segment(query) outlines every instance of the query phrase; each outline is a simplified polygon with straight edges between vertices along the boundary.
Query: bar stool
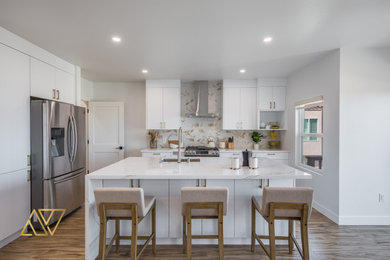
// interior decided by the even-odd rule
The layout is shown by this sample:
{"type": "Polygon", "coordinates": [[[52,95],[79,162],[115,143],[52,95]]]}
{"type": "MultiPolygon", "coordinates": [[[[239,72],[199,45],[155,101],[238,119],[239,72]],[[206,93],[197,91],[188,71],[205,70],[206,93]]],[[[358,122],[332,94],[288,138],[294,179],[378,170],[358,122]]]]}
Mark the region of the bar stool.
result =
{"type": "Polygon", "coordinates": [[[224,187],[183,187],[181,190],[181,198],[183,222],[183,253],[187,252],[187,259],[191,259],[192,243],[192,239],[218,239],[219,255],[219,259],[224,259],[223,238],[223,217],[227,212],[228,192],[228,188],[224,187]],[[192,235],[191,224],[192,219],[218,219],[218,235],[192,235]]]}
{"type": "Polygon", "coordinates": [[[149,196],[144,196],[143,188],[96,188],[94,191],[97,211],[100,218],[99,251],[98,259],[103,260],[107,255],[115,240],[116,250],[118,252],[120,240],[131,240],[131,253],[130,251],[131,260],[136,260],[142,253],[150,241],[152,241],[152,251],[155,256],[156,252],[156,202],[155,197],[149,196]],[[139,236],[137,237],[138,225],[149,212],[152,212],[152,232],[150,236],[139,236]],[[132,236],[120,236],[120,220],[132,220],[132,236]],[[115,232],[114,236],[106,248],[106,227],[108,220],[115,220],[115,232]],[[146,240],[138,254],[137,253],[137,240],[146,240]]]}
{"type": "Polygon", "coordinates": [[[311,213],[313,194],[313,189],[309,188],[295,188],[273,187],[266,187],[263,189],[262,204],[260,205],[257,199],[253,196],[252,199],[252,223],[251,246],[251,251],[254,252],[255,248],[255,239],[257,240],[268,256],[271,260],[275,260],[276,255],[275,248],[275,240],[288,240],[289,249],[289,253],[292,254],[294,243],[297,248],[303,260],[309,260],[308,226],[308,219],[311,213]],[[256,234],[256,221],[255,216],[257,210],[269,224],[269,235],[267,236],[256,234]],[[275,228],[274,226],[275,220],[289,220],[289,225],[288,236],[275,236],[275,228]],[[297,241],[293,234],[293,224],[295,220],[300,221],[301,229],[302,248],[299,246],[297,241]],[[260,239],[269,239],[270,246],[268,251],[263,243],[260,239]]]}

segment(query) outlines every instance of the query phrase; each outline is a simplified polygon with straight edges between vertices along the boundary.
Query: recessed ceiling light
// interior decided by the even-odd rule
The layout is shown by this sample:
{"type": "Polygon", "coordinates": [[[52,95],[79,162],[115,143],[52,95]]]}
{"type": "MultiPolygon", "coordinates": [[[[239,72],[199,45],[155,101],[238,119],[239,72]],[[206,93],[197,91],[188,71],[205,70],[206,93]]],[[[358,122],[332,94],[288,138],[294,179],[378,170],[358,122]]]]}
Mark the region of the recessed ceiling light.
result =
{"type": "Polygon", "coordinates": [[[272,37],[265,37],[263,40],[264,43],[268,43],[272,42],[273,38],[272,40],[272,37]]]}
{"type": "Polygon", "coordinates": [[[240,69],[239,73],[240,72],[242,74],[243,74],[247,71],[244,69],[240,69]]]}
{"type": "Polygon", "coordinates": [[[116,43],[120,43],[121,42],[121,38],[118,36],[113,36],[112,39],[112,41],[116,43]]]}
{"type": "Polygon", "coordinates": [[[142,71],[143,74],[147,74],[148,72],[148,70],[144,69],[142,71]]]}

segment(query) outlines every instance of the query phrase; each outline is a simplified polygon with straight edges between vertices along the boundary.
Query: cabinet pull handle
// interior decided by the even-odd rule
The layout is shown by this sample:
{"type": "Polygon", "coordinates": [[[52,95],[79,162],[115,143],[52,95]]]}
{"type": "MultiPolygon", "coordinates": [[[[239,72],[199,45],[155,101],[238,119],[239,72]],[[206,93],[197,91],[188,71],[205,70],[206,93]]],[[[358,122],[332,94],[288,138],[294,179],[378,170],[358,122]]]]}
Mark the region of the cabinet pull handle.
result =
{"type": "Polygon", "coordinates": [[[277,155],[274,153],[269,153],[266,155],[277,155]]]}
{"type": "Polygon", "coordinates": [[[153,155],[161,155],[161,153],[153,153],[153,155]]]}
{"type": "Polygon", "coordinates": [[[56,90],[57,94],[57,100],[61,99],[60,98],[60,91],[58,90],[56,90]]]}
{"type": "Polygon", "coordinates": [[[27,155],[27,166],[31,166],[31,156],[29,155],[27,155]]]}
{"type": "Polygon", "coordinates": [[[233,153],[233,156],[239,156],[241,154],[239,153],[233,153]]]}
{"type": "Polygon", "coordinates": [[[52,89],[53,93],[52,99],[56,99],[56,90],[54,89],[52,89]]]}
{"type": "Polygon", "coordinates": [[[272,102],[270,100],[270,109],[272,109],[272,102]]]}
{"type": "Polygon", "coordinates": [[[267,180],[267,185],[266,183],[267,187],[269,187],[270,182],[268,178],[267,180]]]}
{"type": "Polygon", "coordinates": [[[275,100],[273,103],[273,107],[275,110],[275,100]]]}
{"type": "Polygon", "coordinates": [[[263,181],[264,180],[260,179],[260,183],[259,188],[262,189],[263,187],[263,181]]]}

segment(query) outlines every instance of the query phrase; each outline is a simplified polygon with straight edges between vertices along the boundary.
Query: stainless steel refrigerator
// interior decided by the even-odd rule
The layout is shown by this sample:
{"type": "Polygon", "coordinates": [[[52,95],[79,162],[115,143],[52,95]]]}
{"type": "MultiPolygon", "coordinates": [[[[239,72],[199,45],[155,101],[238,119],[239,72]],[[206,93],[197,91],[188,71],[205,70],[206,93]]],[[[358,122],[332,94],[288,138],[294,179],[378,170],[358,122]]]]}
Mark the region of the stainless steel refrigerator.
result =
{"type": "MultiPolygon", "coordinates": [[[[59,102],[46,100],[31,100],[30,120],[31,124],[31,210],[36,209],[65,209],[67,215],[82,205],[84,201],[84,197],[86,166],[86,129],[85,125],[86,109],[81,107],[59,102]]],[[[55,222],[60,215],[55,213],[49,223],[55,222]]],[[[45,218],[47,218],[50,212],[47,212],[45,218]]]]}

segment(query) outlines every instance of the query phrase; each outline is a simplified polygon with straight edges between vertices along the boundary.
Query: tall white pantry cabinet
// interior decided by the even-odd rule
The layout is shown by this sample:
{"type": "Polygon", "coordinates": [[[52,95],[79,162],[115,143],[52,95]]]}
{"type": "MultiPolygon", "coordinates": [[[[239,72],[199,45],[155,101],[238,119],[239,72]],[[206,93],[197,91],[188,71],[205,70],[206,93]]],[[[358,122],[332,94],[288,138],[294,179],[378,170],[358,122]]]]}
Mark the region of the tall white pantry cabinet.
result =
{"type": "Polygon", "coordinates": [[[54,100],[74,104],[76,103],[76,67],[31,43],[0,27],[0,204],[1,208],[0,213],[0,248],[18,237],[30,214],[30,164],[31,160],[30,156],[30,96],[54,100]]]}

